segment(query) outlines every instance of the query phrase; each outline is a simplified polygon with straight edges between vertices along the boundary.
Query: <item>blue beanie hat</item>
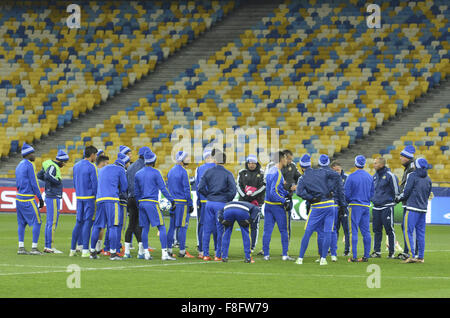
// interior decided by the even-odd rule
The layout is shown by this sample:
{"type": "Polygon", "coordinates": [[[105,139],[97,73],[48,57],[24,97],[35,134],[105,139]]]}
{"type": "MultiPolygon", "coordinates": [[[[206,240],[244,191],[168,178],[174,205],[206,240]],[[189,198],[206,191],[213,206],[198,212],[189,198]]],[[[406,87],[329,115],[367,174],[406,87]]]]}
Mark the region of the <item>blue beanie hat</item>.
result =
{"type": "Polygon", "coordinates": [[[184,151],[179,151],[176,155],[175,159],[176,159],[177,162],[182,162],[188,155],[188,153],[184,151]]]}
{"type": "Polygon", "coordinates": [[[300,159],[300,166],[304,168],[312,166],[311,165],[311,158],[308,154],[304,154],[300,159]]]}
{"type": "Polygon", "coordinates": [[[409,145],[404,148],[404,150],[399,154],[409,159],[414,159],[415,147],[411,145],[409,145]]]}
{"type": "Polygon", "coordinates": [[[21,150],[21,154],[23,157],[31,153],[35,152],[34,148],[26,143],[24,143],[21,150]]]}
{"type": "Polygon", "coordinates": [[[364,168],[366,162],[366,158],[362,155],[359,155],[355,157],[355,166],[358,168],[364,168]]]}
{"type": "Polygon", "coordinates": [[[328,156],[324,154],[323,154],[321,155],[320,156],[318,162],[319,166],[328,166],[330,164],[330,160],[328,156]]]}
{"type": "Polygon", "coordinates": [[[156,158],[157,158],[156,154],[155,154],[150,150],[149,150],[144,153],[144,160],[145,164],[149,164],[155,162],[156,158]]]}
{"type": "Polygon", "coordinates": [[[416,168],[423,169],[430,169],[431,167],[428,163],[426,159],[424,158],[419,158],[415,160],[415,164],[416,168]]]}
{"type": "Polygon", "coordinates": [[[61,149],[60,150],[59,149],[56,157],[56,160],[63,162],[65,162],[69,160],[69,157],[67,153],[61,149]]]}
{"type": "Polygon", "coordinates": [[[97,157],[98,157],[103,154],[104,154],[104,150],[100,149],[97,151],[97,155],[96,153],[97,157]]]}
{"type": "Polygon", "coordinates": [[[145,152],[147,151],[151,151],[149,147],[145,146],[144,146],[140,148],[138,152],[139,157],[140,156],[144,156],[145,152]]]}
{"type": "Polygon", "coordinates": [[[123,145],[120,146],[119,147],[119,152],[125,155],[132,150],[128,147],[123,145]]]}
{"type": "Polygon", "coordinates": [[[130,158],[124,154],[119,152],[118,155],[117,159],[121,164],[125,166],[130,160],[130,158]]]}

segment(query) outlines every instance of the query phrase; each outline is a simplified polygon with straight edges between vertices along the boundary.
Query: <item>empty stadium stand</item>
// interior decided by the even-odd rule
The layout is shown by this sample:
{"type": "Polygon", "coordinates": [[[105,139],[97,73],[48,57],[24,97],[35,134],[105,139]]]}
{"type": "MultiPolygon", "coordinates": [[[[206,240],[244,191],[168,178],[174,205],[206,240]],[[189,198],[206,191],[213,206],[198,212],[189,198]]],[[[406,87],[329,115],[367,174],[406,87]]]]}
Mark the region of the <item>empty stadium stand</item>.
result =
{"type": "MultiPolygon", "coordinates": [[[[293,0],[284,2],[255,20],[248,19],[241,29],[234,29],[237,36],[225,37],[223,33],[214,34],[216,46],[214,54],[201,57],[193,63],[185,66],[175,75],[143,96],[131,101],[114,114],[79,134],[75,134],[43,155],[39,160],[54,156],[59,147],[69,151],[73,160],[79,159],[84,145],[92,144],[105,149],[108,154],[114,155],[122,143],[136,150],[143,145],[150,145],[161,160],[158,167],[165,173],[172,164],[170,134],[175,128],[182,127],[192,131],[195,119],[202,120],[203,129],[214,127],[221,129],[243,127],[280,128],[280,148],[290,148],[298,159],[304,153],[311,153],[313,162],[324,152],[332,157],[364,138],[387,121],[394,118],[432,88],[441,91],[438,85],[449,74],[449,6],[445,0],[412,2],[393,0],[382,5],[382,25],[380,29],[369,29],[366,23],[366,2],[360,0],[323,2],[293,0]]],[[[418,147],[434,147],[431,141],[445,148],[446,136],[438,136],[447,128],[442,125],[446,115],[445,111],[437,111],[438,115],[422,129],[433,140],[424,140],[421,129],[418,147]]],[[[227,20],[237,16],[244,20],[251,10],[243,4],[227,20]]],[[[393,155],[402,146],[398,141],[392,149],[382,151],[385,156],[393,155]]],[[[11,167],[4,169],[3,163],[0,173],[9,174],[11,167]]],[[[400,142],[413,142],[409,134],[400,142]]],[[[236,172],[240,167],[235,164],[228,167],[236,172]]],[[[258,7],[268,9],[270,4],[265,2],[258,7]]],[[[419,127],[424,118],[420,116],[415,126],[419,127]]],[[[445,156],[448,149],[438,148],[445,156]]],[[[220,1],[224,8],[231,3],[220,1]]],[[[101,39],[106,34],[101,32],[97,39],[101,39]]],[[[69,168],[65,173],[69,178],[71,173],[69,168]]],[[[132,60],[140,62],[141,55],[132,60]]],[[[396,124],[391,120],[387,124],[396,124]]]]}

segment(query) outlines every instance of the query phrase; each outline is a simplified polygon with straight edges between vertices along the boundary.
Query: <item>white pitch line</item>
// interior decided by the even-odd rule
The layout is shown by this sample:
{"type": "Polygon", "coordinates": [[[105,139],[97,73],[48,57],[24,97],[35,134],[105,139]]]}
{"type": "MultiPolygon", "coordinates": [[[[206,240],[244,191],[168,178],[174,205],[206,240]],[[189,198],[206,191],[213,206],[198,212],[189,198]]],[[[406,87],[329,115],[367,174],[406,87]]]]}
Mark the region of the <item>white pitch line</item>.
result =
{"type": "MultiPolygon", "coordinates": [[[[318,274],[312,274],[310,273],[306,274],[284,273],[272,273],[250,272],[239,272],[219,271],[207,272],[211,274],[238,275],[242,275],[249,276],[247,275],[260,276],[271,276],[278,277],[280,276],[297,277],[332,278],[367,278],[367,275],[348,275],[318,274]]],[[[408,277],[408,276],[383,276],[380,278],[395,279],[405,279],[428,280],[438,279],[441,280],[450,280],[449,276],[408,277]]],[[[66,270],[55,270],[53,271],[25,272],[9,273],[0,273],[0,276],[32,275],[37,274],[66,273],[66,270]]],[[[169,271],[174,272],[183,272],[191,274],[196,273],[205,273],[201,271],[170,270],[154,269],[151,271],[165,272],[169,271]]],[[[109,270],[122,269],[118,267],[119,268],[82,268],[81,270],[89,271],[100,270],[109,270]]],[[[149,267],[166,266],[176,265],[178,264],[153,264],[155,265],[143,266],[139,266],[149,268],[149,267]]],[[[128,269],[136,268],[136,266],[132,266],[128,267],[123,268],[128,269]]],[[[181,262],[177,265],[181,265],[181,262]]],[[[188,263],[190,264],[194,264],[196,263],[188,263]]],[[[182,265],[184,265],[189,264],[187,263],[182,265]]]]}
{"type": "MultiPolygon", "coordinates": [[[[171,266],[190,265],[194,265],[212,263],[220,263],[218,262],[204,262],[198,262],[180,263],[178,262],[157,264],[141,265],[124,266],[110,267],[80,267],[81,272],[82,271],[110,270],[123,270],[141,268],[145,268],[160,267],[171,266]]],[[[8,267],[29,267],[34,268],[32,267],[41,268],[63,268],[66,270],[52,270],[46,271],[28,272],[6,273],[0,273],[0,276],[27,275],[25,274],[38,274],[55,273],[66,272],[67,266],[55,266],[47,265],[49,266],[37,265],[32,265],[10,264],[0,264],[0,266],[8,267]]],[[[229,263],[236,262],[240,262],[243,260],[230,260],[229,263]]]]}

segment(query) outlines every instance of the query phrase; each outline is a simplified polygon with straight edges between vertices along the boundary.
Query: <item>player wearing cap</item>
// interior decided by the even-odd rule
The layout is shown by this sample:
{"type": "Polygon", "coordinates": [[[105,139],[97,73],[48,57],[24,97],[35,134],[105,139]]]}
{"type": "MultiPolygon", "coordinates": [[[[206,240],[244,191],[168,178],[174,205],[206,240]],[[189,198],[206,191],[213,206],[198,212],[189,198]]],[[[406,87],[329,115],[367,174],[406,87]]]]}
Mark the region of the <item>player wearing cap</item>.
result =
{"type": "Polygon", "coordinates": [[[45,202],[47,209],[47,214],[45,230],[45,244],[43,252],[46,253],[62,253],[62,252],[52,247],[54,240],[54,235],[58,222],[60,211],[60,201],[62,197],[63,188],[60,168],[64,167],[66,162],[69,160],[69,156],[63,150],[59,150],[56,156],[55,160],[47,160],[42,163],[42,170],[37,174],[38,179],[45,182],[45,202]]]}
{"type": "MultiPolygon", "coordinates": [[[[415,160],[414,162],[415,147],[411,145],[408,145],[401,151],[400,156],[400,161],[404,168],[404,172],[401,180],[399,184],[399,192],[402,193],[404,189],[408,175],[415,170],[415,160]]],[[[405,207],[406,201],[402,200],[403,208],[403,217],[401,226],[405,239],[404,244],[404,248],[403,252],[398,254],[395,258],[406,260],[409,256],[409,248],[406,242],[406,229],[404,224],[405,216],[407,211],[405,207]]],[[[401,201],[396,200],[396,204],[401,201]]],[[[416,245],[416,250],[418,250],[417,247],[416,245]]]]}
{"type": "Polygon", "coordinates": [[[311,160],[309,155],[305,154],[300,158],[300,165],[304,173],[299,179],[296,192],[298,196],[310,202],[311,208],[305,227],[305,232],[301,242],[300,252],[296,264],[303,265],[303,259],[309,243],[309,240],[313,232],[317,231],[322,233],[323,240],[319,248],[320,256],[319,265],[327,265],[326,257],[331,243],[331,237],[335,214],[336,206],[341,210],[345,208],[346,204],[342,190],[340,178],[338,174],[327,169],[315,169],[311,168],[311,160]]]}
{"type": "Polygon", "coordinates": [[[144,159],[145,167],[138,171],[135,176],[134,196],[137,202],[139,210],[139,225],[142,229],[142,235],[143,253],[140,251],[137,258],[142,259],[151,260],[152,258],[148,249],[148,235],[150,226],[157,226],[160,234],[159,235],[162,251],[161,260],[176,260],[168,253],[167,244],[167,238],[163,215],[159,207],[158,195],[160,190],[166,199],[170,201],[174,210],[175,204],[173,197],[169,192],[160,171],[154,168],[157,157],[152,151],[149,150],[144,153],[144,159]]]}
{"type": "MultiPolygon", "coordinates": [[[[207,201],[205,196],[198,192],[198,188],[201,178],[206,170],[215,166],[214,160],[211,155],[211,149],[206,148],[203,153],[203,158],[205,163],[201,165],[196,169],[195,176],[195,186],[197,193],[197,240],[198,258],[203,259],[203,229],[205,214],[206,203],[207,201]]],[[[213,235],[214,244],[216,250],[217,243],[217,239],[216,235],[213,235]]]]}
{"type": "MultiPolygon", "coordinates": [[[[337,259],[337,243],[338,237],[337,230],[339,219],[339,211],[338,207],[335,207],[334,212],[334,222],[331,237],[330,251],[331,255],[331,260],[335,262],[337,259]]],[[[330,167],[330,160],[328,156],[324,154],[320,155],[318,162],[319,169],[325,169],[331,172],[336,173],[340,179],[340,175],[330,167]]],[[[342,182],[339,182],[339,192],[343,194],[343,186],[342,182]]],[[[333,193],[333,198],[337,203],[337,193],[333,193]]],[[[319,239],[318,236],[318,242],[322,243],[322,232],[319,239]]],[[[343,209],[340,211],[344,211],[343,209]]]]}
{"type": "Polygon", "coordinates": [[[189,164],[189,154],[184,151],[179,151],[176,155],[176,163],[169,172],[167,177],[168,183],[168,188],[171,195],[173,196],[175,204],[175,208],[171,214],[171,220],[167,236],[168,237],[167,241],[169,254],[171,255],[174,235],[175,230],[178,229],[179,233],[178,237],[179,243],[179,252],[178,256],[181,257],[194,258],[185,250],[186,237],[190,214],[194,211],[188,172],[185,167],[189,164]]]}
{"type": "Polygon", "coordinates": [[[35,170],[34,161],[35,161],[34,148],[24,142],[21,152],[23,159],[17,166],[15,171],[17,192],[16,199],[19,249],[17,254],[22,255],[43,255],[38,249],[38,242],[40,234],[41,223],[42,223],[39,210],[45,205],[41,195],[38,181],[35,170]],[[32,227],[32,248],[30,252],[26,251],[24,245],[25,225],[32,227]],[[35,201],[35,196],[37,196],[39,203],[39,208],[35,201]]]}
{"type": "Polygon", "coordinates": [[[370,255],[371,242],[370,225],[370,202],[374,194],[374,184],[372,176],[364,170],[366,160],[364,156],[360,155],[355,157],[355,163],[356,171],[349,175],[344,186],[346,199],[348,203],[350,241],[353,258],[349,259],[349,262],[367,262],[370,255]],[[363,236],[364,254],[363,258],[357,258],[358,228],[363,236]]]}
{"type": "Polygon", "coordinates": [[[405,240],[410,253],[405,261],[407,263],[424,263],[425,237],[425,228],[428,200],[431,194],[432,183],[427,171],[430,167],[424,158],[418,158],[415,162],[415,170],[408,175],[402,192],[397,199],[406,203],[403,207],[407,210],[404,217],[405,231],[405,240]]]}
{"type": "Polygon", "coordinates": [[[100,170],[98,178],[98,185],[96,203],[97,201],[97,212],[94,224],[94,229],[92,233],[91,246],[91,258],[97,258],[98,251],[95,248],[97,243],[99,230],[107,225],[110,245],[110,260],[121,260],[117,253],[117,249],[120,245],[120,224],[123,217],[123,209],[120,208],[120,198],[125,197],[128,186],[126,178],[126,167],[129,163],[130,159],[129,157],[119,152],[117,159],[114,164],[106,166],[100,170]]]}

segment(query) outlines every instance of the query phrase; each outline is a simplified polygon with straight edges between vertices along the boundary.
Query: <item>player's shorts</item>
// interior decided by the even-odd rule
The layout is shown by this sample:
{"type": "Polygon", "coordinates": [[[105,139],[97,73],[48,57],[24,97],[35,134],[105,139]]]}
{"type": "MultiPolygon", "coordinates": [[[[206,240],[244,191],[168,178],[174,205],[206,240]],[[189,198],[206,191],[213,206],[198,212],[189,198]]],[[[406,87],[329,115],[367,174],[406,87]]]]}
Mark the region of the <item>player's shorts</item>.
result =
{"type": "Polygon", "coordinates": [[[139,202],[139,226],[141,227],[145,227],[149,225],[149,224],[153,227],[157,226],[164,225],[164,222],[163,215],[159,207],[158,203],[154,202],[146,201],[141,201],[143,202],[139,202]]]}
{"type": "Polygon", "coordinates": [[[42,222],[39,209],[36,203],[35,199],[21,200],[16,200],[17,218],[18,224],[20,224],[32,226],[36,223],[41,224],[42,222]]]}

